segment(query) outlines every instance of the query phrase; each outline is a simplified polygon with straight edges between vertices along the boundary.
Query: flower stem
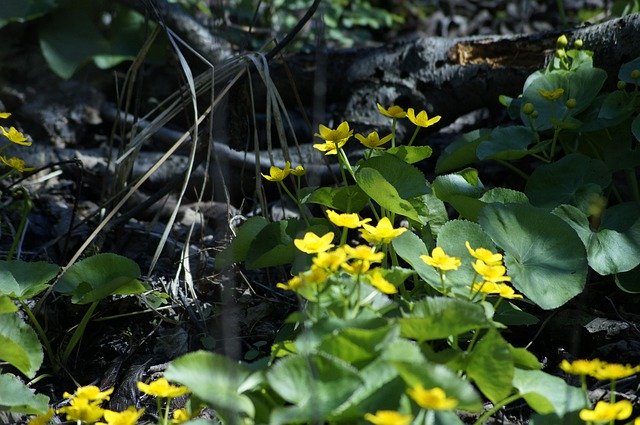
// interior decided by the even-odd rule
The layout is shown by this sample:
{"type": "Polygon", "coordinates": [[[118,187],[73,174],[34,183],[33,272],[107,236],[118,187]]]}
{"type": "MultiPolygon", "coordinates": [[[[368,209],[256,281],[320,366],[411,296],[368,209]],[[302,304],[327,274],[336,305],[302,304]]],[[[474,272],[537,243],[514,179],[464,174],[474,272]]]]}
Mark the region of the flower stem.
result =
{"type": "Polygon", "coordinates": [[[413,143],[421,127],[417,126],[407,146],[412,146],[413,143]]]}
{"type": "Polygon", "coordinates": [[[396,128],[397,120],[398,119],[394,118],[392,120],[392,125],[391,130],[392,138],[391,142],[392,148],[396,146],[396,128]]]}
{"type": "Polygon", "coordinates": [[[39,322],[28,305],[21,300],[18,300],[24,312],[26,313],[39,336],[50,359],[50,361],[55,371],[59,370],[59,364],[50,344],[49,340],[39,322]]]}
{"type": "Polygon", "coordinates": [[[481,425],[485,423],[487,419],[488,419],[495,413],[503,407],[522,397],[522,394],[515,394],[511,396],[504,399],[489,410],[483,413],[472,425],[481,425]]]}

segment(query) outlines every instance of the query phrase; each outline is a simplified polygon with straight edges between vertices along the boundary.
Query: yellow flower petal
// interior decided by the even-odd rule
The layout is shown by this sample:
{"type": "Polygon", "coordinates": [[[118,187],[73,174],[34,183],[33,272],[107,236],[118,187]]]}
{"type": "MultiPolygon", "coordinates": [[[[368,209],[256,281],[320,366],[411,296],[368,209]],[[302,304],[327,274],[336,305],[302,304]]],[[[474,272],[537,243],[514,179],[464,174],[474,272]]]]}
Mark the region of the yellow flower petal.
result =
{"type": "Polygon", "coordinates": [[[441,117],[440,115],[430,118],[428,118],[427,112],[423,110],[416,115],[413,108],[409,108],[407,111],[407,118],[415,125],[419,127],[423,127],[425,128],[433,125],[440,121],[441,117]]]}
{"type": "Polygon", "coordinates": [[[365,137],[364,135],[360,134],[355,134],[356,139],[362,144],[367,147],[371,149],[382,149],[381,146],[390,141],[392,137],[392,134],[385,136],[381,139],[376,131],[373,131],[365,137]]]}
{"type": "Polygon", "coordinates": [[[497,265],[502,265],[502,255],[498,253],[494,253],[487,249],[481,248],[473,249],[468,241],[466,241],[465,245],[470,255],[477,259],[482,260],[486,264],[490,266],[497,265]]]}
{"type": "Polygon", "coordinates": [[[334,233],[330,232],[326,234],[321,237],[312,232],[307,232],[302,239],[294,239],[294,245],[301,251],[310,254],[315,254],[326,251],[333,247],[335,245],[331,243],[334,237],[334,233]]]}
{"type": "Polygon", "coordinates": [[[421,260],[426,263],[426,264],[443,271],[457,270],[460,266],[461,262],[460,258],[447,255],[444,250],[440,247],[435,247],[432,251],[431,256],[425,255],[420,256],[421,260]]]}
{"type": "Polygon", "coordinates": [[[342,227],[352,228],[352,229],[360,227],[365,223],[367,223],[372,220],[368,218],[362,220],[357,213],[344,213],[340,214],[328,208],[326,212],[330,221],[337,226],[342,227]]]}
{"type": "Polygon", "coordinates": [[[261,173],[262,176],[269,181],[276,182],[282,181],[292,172],[290,162],[286,160],[285,164],[285,168],[281,169],[275,166],[270,167],[269,175],[263,174],[261,173]]]}
{"type": "Polygon", "coordinates": [[[396,411],[384,410],[379,410],[374,414],[368,413],[364,415],[364,419],[376,425],[408,425],[414,418],[410,415],[402,414],[396,411]]]}
{"type": "Polygon", "coordinates": [[[380,269],[375,269],[368,274],[369,279],[369,283],[381,292],[385,294],[393,294],[398,292],[396,287],[382,276],[380,269]]]}
{"type": "Polygon", "coordinates": [[[19,131],[14,127],[10,127],[8,131],[6,128],[0,126],[0,129],[3,135],[8,138],[12,142],[24,146],[31,146],[32,144],[24,135],[24,134],[19,131]]]}
{"type": "Polygon", "coordinates": [[[391,240],[405,232],[407,229],[402,227],[398,228],[394,228],[390,221],[387,217],[383,217],[375,227],[365,223],[362,224],[362,228],[360,231],[363,238],[368,242],[375,244],[384,243],[382,244],[387,244],[391,242],[391,240]]]}
{"type": "Polygon", "coordinates": [[[633,407],[631,402],[627,400],[623,400],[613,403],[609,403],[605,401],[599,401],[593,410],[587,409],[582,409],[579,414],[580,419],[589,422],[607,422],[617,420],[624,420],[630,417],[632,413],[633,407]]]}
{"type": "Polygon", "coordinates": [[[445,393],[441,388],[437,387],[430,389],[425,389],[420,383],[407,391],[410,397],[421,407],[425,409],[438,410],[449,410],[455,408],[459,402],[456,399],[447,397],[445,393]]]}
{"type": "Polygon", "coordinates": [[[160,378],[148,384],[141,382],[137,382],[137,386],[140,391],[156,397],[173,398],[181,396],[191,392],[186,386],[178,386],[170,384],[165,378],[160,378]]]}
{"type": "Polygon", "coordinates": [[[377,103],[377,107],[379,112],[383,115],[389,118],[396,119],[402,119],[406,117],[406,112],[400,107],[396,105],[392,105],[386,110],[381,104],[377,103]]]}

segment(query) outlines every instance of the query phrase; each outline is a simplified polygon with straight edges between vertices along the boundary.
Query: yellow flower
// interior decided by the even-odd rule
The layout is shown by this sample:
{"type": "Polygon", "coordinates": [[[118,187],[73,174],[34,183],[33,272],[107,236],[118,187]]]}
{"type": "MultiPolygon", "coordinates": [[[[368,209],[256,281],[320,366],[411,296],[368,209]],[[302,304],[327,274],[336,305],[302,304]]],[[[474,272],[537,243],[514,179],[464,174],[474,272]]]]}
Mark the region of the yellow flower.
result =
{"type": "Polygon", "coordinates": [[[443,271],[456,270],[460,267],[461,263],[460,258],[448,256],[441,247],[435,247],[432,251],[431,256],[425,255],[420,256],[421,260],[427,264],[435,268],[439,269],[443,271]]]}
{"type": "Polygon", "coordinates": [[[371,247],[364,245],[359,245],[354,248],[345,244],[344,249],[346,253],[350,258],[369,261],[369,262],[376,263],[381,262],[384,257],[384,252],[377,252],[371,247]]]}
{"type": "Polygon", "coordinates": [[[137,382],[138,389],[146,394],[157,397],[174,398],[184,395],[190,392],[186,386],[177,386],[169,383],[166,378],[160,378],[146,385],[144,382],[137,382]]]}
{"type": "Polygon", "coordinates": [[[5,112],[0,112],[0,119],[5,119],[10,117],[11,115],[11,113],[5,112]]]}
{"type": "Polygon", "coordinates": [[[313,264],[318,267],[326,269],[332,271],[336,271],[341,265],[347,261],[347,254],[341,246],[332,251],[327,251],[318,253],[313,259],[313,264]]]}
{"type": "Polygon", "coordinates": [[[633,367],[630,365],[625,365],[613,363],[602,362],[589,374],[593,377],[599,380],[615,380],[620,379],[631,376],[635,374],[639,371],[640,367],[633,367]]]}
{"type": "Polygon", "coordinates": [[[375,414],[367,413],[364,415],[364,419],[376,425],[408,425],[414,418],[410,415],[402,414],[396,411],[384,410],[378,410],[375,414]]]}
{"type": "Polygon", "coordinates": [[[82,421],[92,423],[100,419],[103,415],[104,410],[99,405],[99,401],[90,402],[87,398],[72,397],[70,403],[70,404],[57,410],[57,413],[61,413],[65,414],[68,421],[82,421]]]}
{"type": "Polygon", "coordinates": [[[586,360],[580,359],[570,362],[565,359],[559,365],[560,369],[567,373],[575,375],[591,375],[592,372],[600,366],[601,362],[599,359],[590,360],[586,360]]]}
{"type": "Polygon", "coordinates": [[[91,401],[100,401],[109,400],[109,396],[113,393],[114,389],[113,387],[108,389],[102,392],[99,387],[91,385],[87,386],[78,387],[74,394],[69,394],[68,392],[64,392],[63,395],[66,398],[82,398],[91,401]]]}
{"type": "Polygon", "coordinates": [[[502,255],[498,253],[494,253],[489,250],[482,248],[472,249],[469,242],[466,240],[465,245],[470,255],[477,259],[482,260],[486,264],[490,266],[498,265],[502,265],[502,255]]]}
{"type": "Polygon", "coordinates": [[[367,223],[372,220],[369,218],[361,219],[357,213],[346,213],[340,214],[332,210],[327,209],[326,213],[330,221],[337,226],[341,227],[345,227],[354,229],[362,226],[362,224],[367,223]]]}
{"type": "Polygon", "coordinates": [[[614,403],[610,403],[603,401],[599,401],[593,410],[586,409],[582,409],[579,414],[580,419],[589,422],[607,422],[617,420],[623,420],[629,418],[633,409],[632,403],[627,400],[622,400],[614,403]]]}
{"type": "Polygon", "coordinates": [[[634,421],[633,425],[640,425],[640,417],[637,417],[634,421]]]}
{"type": "Polygon", "coordinates": [[[458,403],[457,399],[447,397],[444,391],[438,387],[426,390],[420,383],[407,391],[410,397],[421,407],[425,409],[438,410],[449,410],[454,408],[458,403]]]}
{"type": "Polygon", "coordinates": [[[319,133],[314,134],[315,136],[323,139],[326,143],[318,144],[314,144],[313,147],[325,153],[325,155],[333,155],[337,154],[337,149],[343,146],[353,134],[353,130],[350,130],[348,122],[343,122],[334,130],[319,124],[319,133]]]}
{"type": "Polygon", "coordinates": [[[292,277],[287,283],[277,283],[275,287],[285,290],[297,291],[302,285],[304,283],[301,277],[299,276],[300,275],[292,277]]]}
{"type": "Polygon", "coordinates": [[[511,277],[505,275],[506,271],[505,267],[501,265],[487,265],[484,261],[480,260],[476,260],[476,262],[472,265],[475,271],[485,280],[491,282],[500,282],[511,281],[511,277]]]}
{"type": "Polygon", "coordinates": [[[174,424],[179,424],[188,421],[191,417],[188,413],[186,409],[182,408],[183,409],[178,409],[174,410],[173,415],[173,417],[171,423],[174,424]]]}
{"type": "Polygon", "coordinates": [[[365,260],[354,260],[349,263],[345,263],[341,264],[342,269],[348,273],[353,275],[357,275],[365,273],[369,270],[371,263],[365,260]]]}
{"type": "Polygon", "coordinates": [[[564,94],[565,90],[562,88],[558,88],[554,90],[550,90],[540,89],[538,92],[541,96],[550,101],[552,101],[556,100],[562,96],[564,94]]]}
{"type": "Polygon", "coordinates": [[[301,251],[310,254],[315,254],[326,251],[333,247],[335,245],[331,243],[334,237],[334,233],[330,232],[326,234],[321,237],[312,232],[307,232],[302,239],[294,239],[294,245],[301,251]]]}
{"type": "Polygon", "coordinates": [[[363,238],[368,242],[376,244],[381,243],[390,243],[392,239],[393,239],[405,232],[407,229],[402,227],[398,228],[394,228],[390,221],[387,217],[383,217],[375,227],[368,224],[362,224],[362,228],[360,231],[363,238]]]}
{"type": "Polygon", "coordinates": [[[0,129],[4,136],[8,138],[12,142],[24,146],[31,146],[32,142],[28,141],[24,134],[19,131],[14,127],[10,127],[8,131],[6,128],[0,126],[0,129]]]}
{"type": "Polygon", "coordinates": [[[517,294],[512,287],[506,284],[502,283],[498,283],[486,281],[481,283],[474,283],[472,290],[475,292],[480,292],[488,294],[496,294],[503,298],[514,299],[523,298],[522,294],[517,294]]]}
{"type": "Polygon", "coordinates": [[[291,174],[293,174],[295,176],[299,177],[305,174],[306,172],[306,171],[303,166],[299,165],[294,169],[291,169],[291,174]]]}
{"type": "Polygon", "coordinates": [[[31,171],[35,169],[31,167],[26,167],[25,161],[19,158],[13,157],[9,158],[3,157],[5,156],[0,156],[0,162],[4,163],[7,166],[16,170],[20,172],[31,171]]]}
{"type": "Polygon", "coordinates": [[[284,170],[274,166],[270,167],[269,175],[261,173],[262,176],[266,179],[273,182],[277,182],[282,181],[292,172],[290,163],[288,160],[285,164],[284,170]]]}
{"type": "MultiPolygon", "coordinates": [[[[27,425],[44,425],[50,422],[50,421],[53,416],[54,412],[54,410],[50,408],[47,412],[41,415],[35,416],[34,418],[30,419],[27,425]]],[[[0,114],[0,118],[3,118],[1,112],[0,114]]]]}
{"type": "Polygon", "coordinates": [[[103,414],[105,422],[99,422],[95,425],[135,425],[144,412],[144,409],[138,409],[130,405],[127,409],[121,412],[117,412],[109,410],[104,410],[103,414]]]}
{"type": "Polygon", "coordinates": [[[382,149],[381,146],[386,143],[390,141],[393,135],[391,134],[385,136],[381,139],[376,131],[372,131],[369,135],[365,137],[364,135],[360,134],[355,134],[356,139],[360,140],[360,143],[367,147],[371,149],[382,149]]]}
{"type": "Polygon", "coordinates": [[[377,103],[377,107],[380,113],[385,116],[389,118],[396,119],[402,119],[407,116],[406,112],[400,107],[396,105],[392,105],[386,110],[381,104],[377,103]]]}
{"type": "Polygon", "coordinates": [[[426,111],[421,111],[416,115],[413,108],[409,108],[407,111],[407,118],[415,125],[419,127],[423,127],[425,128],[433,125],[440,121],[441,116],[436,116],[429,119],[426,111]]]}
{"type": "Polygon", "coordinates": [[[368,274],[369,279],[369,283],[377,289],[382,293],[387,294],[392,294],[397,293],[397,288],[383,277],[380,269],[377,268],[373,270],[368,274]]]}

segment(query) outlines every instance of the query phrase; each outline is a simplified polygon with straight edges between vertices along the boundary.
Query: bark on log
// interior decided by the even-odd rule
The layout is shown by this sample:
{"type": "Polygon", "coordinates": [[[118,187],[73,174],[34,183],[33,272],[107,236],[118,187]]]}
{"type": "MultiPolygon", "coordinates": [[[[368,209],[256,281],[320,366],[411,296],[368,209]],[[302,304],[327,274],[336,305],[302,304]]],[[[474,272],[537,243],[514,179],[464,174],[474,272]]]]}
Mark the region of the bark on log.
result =
{"type": "MultiPolygon", "coordinates": [[[[371,48],[327,51],[327,60],[326,103],[333,105],[345,120],[379,127],[388,123],[376,112],[375,101],[384,105],[397,104],[407,107],[425,108],[429,111],[443,116],[440,126],[451,122],[461,115],[489,105],[496,105],[499,94],[518,95],[526,78],[532,72],[544,66],[545,62],[553,53],[557,37],[564,32],[571,40],[582,39],[586,49],[593,50],[595,65],[606,70],[610,78],[609,83],[615,84],[620,65],[640,55],[640,13],[575,30],[530,35],[475,37],[448,39],[419,35],[377,48],[371,48]]],[[[294,82],[306,107],[310,107],[313,97],[316,56],[312,54],[298,54],[284,59],[294,76],[294,82]]],[[[272,74],[282,95],[286,97],[289,105],[296,105],[287,75],[281,62],[274,64],[272,74]]]]}

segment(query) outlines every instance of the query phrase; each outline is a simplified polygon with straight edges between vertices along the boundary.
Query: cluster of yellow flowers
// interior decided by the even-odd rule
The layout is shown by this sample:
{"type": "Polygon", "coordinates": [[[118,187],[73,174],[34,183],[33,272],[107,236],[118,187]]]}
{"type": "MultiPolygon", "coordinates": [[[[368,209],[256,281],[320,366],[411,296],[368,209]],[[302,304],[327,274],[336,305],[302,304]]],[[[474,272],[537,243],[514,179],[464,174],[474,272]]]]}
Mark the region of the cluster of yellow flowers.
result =
{"type": "MultiPolygon", "coordinates": [[[[15,144],[28,147],[32,144],[25,135],[12,126],[8,128],[0,126],[0,133],[11,142],[15,144]]],[[[33,168],[26,167],[24,160],[16,157],[7,157],[4,155],[0,155],[0,162],[11,169],[20,172],[31,171],[33,168]]],[[[0,119],[6,119],[12,115],[7,112],[0,112],[0,119]]],[[[0,154],[8,145],[6,145],[1,147],[0,148],[0,154]]]]}
{"type": "MultiPolygon", "coordinates": [[[[458,405],[458,400],[447,396],[444,390],[439,387],[425,389],[420,383],[408,389],[407,393],[414,402],[423,409],[430,410],[450,410],[454,408],[458,405]]],[[[397,411],[389,410],[380,410],[373,414],[369,413],[365,414],[364,419],[376,425],[407,425],[413,420],[413,416],[409,414],[404,414],[397,411]]]]}
{"type": "MultiPolygon", "coordinates": [[[[113,392],[113,387],[102,392],[98,386],[89,385],[80,387],[72,394],[66,392],[62,395],[70,402],[55,412],[66,415],[66,420],[81,423],[101,425],[135,425],[144,412],[144,409],[137,409],[132,406],[121,412],[114,411],[101,407],[102,402],[109,400],[110,396],[113,392]],[[98,422],[101,418],[105,422],[98,422]]],[[[187,387],[171,385],[164,377],[147,384],[141,382],[137,383],[138,389],[144,393],[156,397],[170,399],[190,393],[187,387]]],[[[32,418],[28,425],[44,425],[52,419],[54,413],[53,409],[49,409],[45,414],[32,418]]],[[[185,409],[174,409],[172,424],[178,424],[191,419],[185,409]]],[[[170,405],[166,405],[167,413],[170,405]]]]}
{"type": "MultiPolygon", "coordinates": [[[[586,376],[590,376],[598,380],[608,380],[615,382],[616,380],[628,377],[640,372],[640,366],[633,366],[607,362],[597,359],[589,360],[579,359],[572,362],[567,360],[563,360],[560,365],[560,369],[567,373],[580,376],[584,380],[586,376]]],[[[627,400],[621,400],[616,403],[613,399],[611,402],[601,401],[597,402],[593,409],[582,409],[579,414],[580,418],[584,421],[597,423],[628,419],[631,416],[633,409],[632,403],[627,400]]],[[[632,423],[635,425],[640,425],[640,416],[632,423]]]]}
{"type": "MultiPolygon", "coordinates": [[[[516,294],[513,288],[505,283],[511,281],[511,277],[506,274],[506,268],[503,264],[503,258],[501,254],[492,252],[484,248],[472,248],[467,240],[465,245],[470,255],[476,259],[472,266],[477,275],[482,278],[482,282],[473,282],[471,289],[473,293],[496,294],[503,298],[513,299],[524,297],[520,294],[516,294]]],[[[442,279],[447,271],[456,270],[461,266],[461,258],[447,255],[441,247],[435,247],[432,251],[431,255],[424,255],[420,256],[421,260],[439,271],[442,279]]]]}

